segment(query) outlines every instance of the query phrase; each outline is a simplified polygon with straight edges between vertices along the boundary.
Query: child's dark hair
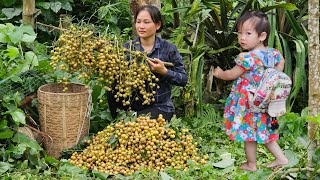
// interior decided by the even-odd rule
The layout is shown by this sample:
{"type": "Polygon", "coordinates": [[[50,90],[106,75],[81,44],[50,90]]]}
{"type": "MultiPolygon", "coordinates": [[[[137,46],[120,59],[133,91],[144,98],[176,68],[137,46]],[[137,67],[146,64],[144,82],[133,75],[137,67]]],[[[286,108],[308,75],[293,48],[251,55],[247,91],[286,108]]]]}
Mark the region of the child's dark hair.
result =
{"type": "Polygon", "coordinates": [[[160,33],[163,28],[164,22],[163,17],[160,11],[156,6],[150,5],[144,5],[140,7],[136,12],[134,18],[135,23],[137,18],[137,17],[140,12],[144,10],[148,11],[151,17],[151,18],[155,24],[159,24],[160,22],[160,27],[156,32],[158,33],[159,31],[160,33]]]}
{"type": "Polygon", "coordinates": [[[266,32],[267,36],[266,35],[266,39],[263,43],[266,47],[267,45],[270,32],[270,24],[267,16],[264,12],[257,10],[252,10],[244,13],[239,19],[237,25],[238,29],[242,26],[244,22],[250,19],[254,20],[255,22],[255,26],[254,24],[255,29],[259,36],[260,36],[262,32],[266,32]]]}

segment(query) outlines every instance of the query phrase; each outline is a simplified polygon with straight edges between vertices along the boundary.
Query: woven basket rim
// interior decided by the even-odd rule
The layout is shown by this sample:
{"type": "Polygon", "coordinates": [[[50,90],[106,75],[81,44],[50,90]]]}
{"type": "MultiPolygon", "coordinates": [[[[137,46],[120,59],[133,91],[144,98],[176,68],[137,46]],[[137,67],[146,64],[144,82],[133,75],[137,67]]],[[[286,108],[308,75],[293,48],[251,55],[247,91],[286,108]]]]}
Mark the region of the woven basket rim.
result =
{"type": "Polygon", "coordinates": [[[56,94],[65,96],[70,95],[85,94],[89,93],[90,92],[90,88],[85,86],[85,85],[81,83],[77,83],[71,82],[68,84],[72,84],[79,85],[85,87],[85,90],[81,92],[70,92],[72,93],[68,92],[70,93],[67,92],[59,93],[44,91],[41,89],[45,87],[45,86],[54,85],[59,85],[64,83],[50,83],[43,85],[38,88],[38,92],[48,94],[56,94]]]}

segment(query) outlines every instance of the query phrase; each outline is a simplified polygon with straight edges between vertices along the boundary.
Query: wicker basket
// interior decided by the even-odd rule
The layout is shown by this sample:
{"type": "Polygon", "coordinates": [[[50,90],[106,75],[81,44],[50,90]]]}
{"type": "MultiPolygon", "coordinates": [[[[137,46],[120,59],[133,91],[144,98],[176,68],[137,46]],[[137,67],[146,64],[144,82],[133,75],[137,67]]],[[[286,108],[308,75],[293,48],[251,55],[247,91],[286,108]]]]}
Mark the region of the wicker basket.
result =
{"type": "Polygon", "coordinates": [[[47,134],[51,138],[45,138],[44,145],[47,151],[48,155],[58,158],[60,157],[60,153],[64,150],[72,147],[77,144],[79,140],[88,134],[89,130],[89,118],[91,110],[91,90],[87,88],[82,84],[71,83],[67,85],[61,84],[48,84],[41,86],[38,90],[39,112],[40,124],[41,130],[47,134]],[[63,91],[64,87],[68,87],[68,91],[65,92],[63,91]]]}

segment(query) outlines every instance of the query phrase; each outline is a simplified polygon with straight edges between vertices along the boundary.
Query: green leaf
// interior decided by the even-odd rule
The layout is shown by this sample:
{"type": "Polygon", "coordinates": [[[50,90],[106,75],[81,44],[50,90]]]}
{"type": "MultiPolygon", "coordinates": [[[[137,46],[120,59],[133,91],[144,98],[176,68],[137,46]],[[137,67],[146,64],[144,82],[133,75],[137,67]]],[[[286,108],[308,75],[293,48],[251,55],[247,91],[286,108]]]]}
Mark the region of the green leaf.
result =
{"type": "Polygon", "coordinates": [[[27,148],[26,144],[19,144],[16,146],[15,147],[12,152],[17,157],[21,157],[21,155],[23,155],[27,148]]]}
{"type": "Polygon", "coordinates": [[[29,168],[28,165],[28,160],[24,160],[21,164],[18,164],[18,169],[22,169],[25,170],[29,168]]]}
{"type": "Polygon", "coordinates": [[[5,162],[0,162],[0,174],[2,174],[6,172],[14,166],[10,164],[5,162]]]}
{"type": "Polygon", "coordinates": [[[273,5],[262,8],[261,10],[265,12],[270,10],[280,8],[285,9],[291,11],[297,10],[298,8],[297,9],[296,5],[289,3],[280,3],[282,4],[273,5]]]}
{"type": "Polygon", "coordinates": [[[227,31],[228,22],[229,22],[227,18],[228,11],[227,8],[227,4],[226,4],[227,2],[223,0],[221,0],[220,3],[220,9],[221,13],[220,17],[221,15],[222,30],[227,31]]]}
{"type": "Polygon", "coordinates": [[[39,61],[37,57],[34,52],[30,51],[26,52],[28,53],[25,53],[25,58],[27,62],[29,62],[30,65],[31,63],[31,67],[37,66],[39,65],[39,61]]]}
{"type": "Polygon", "coordinates": [[[111,113],[106,111],[102,111],[100,114],[100,118],[103,120],[112,120],[113,119],[111,113]]]}
{"type": "Polygon", "coordinates": [[[34,140],[30,140],[25,143],[27,144],[30,149],[31,147],[30,152],[30,154],[33,155],[37,155],[40,150],[42,150],[42,149],[38,143],[34,140]]]}
{"type": "Polygon", "coordinates": [[[275,31],[275,45],[276,49],[278,49],[281,55],[282,54],[283,54],[282,48],[283,49],[281,45],[280,37],[279,36],[278,31],[275,31]]]}
{"type": "Polygon", "coordinates": [[[102,180],[106,180],[109,176],[109,174],[100,172],[98,171],[93,170],[92,172],[94,176],[101,179],[102,180]]]}
{"type": "Polygon", "coordinates": [[[14,82],[22,82],[22,79],[17,75],[15,74],[11,76],[10,79],[11,80],[14,82]]]}
{"type": "Polygon", "coordinates": [[[24,143],[30,141],[30,140],[27,136],[22,133],[18,132],[18,134],[17,132],[12,140],[14,142],[18,143],[19,144],[24,143]]]}
{"type": "Polygon", "coordinates": [[[258,169],[255,174],[254,176],[254,174],[250,174],[249,178],[250,180],[253,179],[268,179],[268,177],[272,174],[272,170],[271,169],[263,170],[265,169],[261,170],[263,169],[258,169]]]}
{"type": "Polygon", "coordinates": [[[230,45],[230,46],[218,49],[215,50],[211,50],[207,53],[210,54],[217,54],[230,49],[236,49],[240,50],[240,48],[234,45],[230,45]]]}
{"type": "Polygon", "coordinates": [[[179,53],[184,54],[191,54],[192,52],[190,50],[184,49],[178,49],[179,53]]]}
{"type": "Polygon", "coordinates": [[[123,110],[117,110],[118,113],[115,119],[116,121],[120,120],[123,120],[126,116],[126,112],[123,110]]]}
{"type": "Polygon", "coordinates": [[[63,166],[59,167],[57,174],[58,176],[58,179],[60,179],[59,177],[64,177],[62,176],[71,177],[74,179],[87,179],[86,172],[82,170],[78,167],[70,164],[68,163],[64,164],[63,166]]]}
{"type": "Polygon", "coordinates": [[[64,9],[68,11],[72,11],[72,7],[70,3],[71,2],[66,1],[68,2],[64,2],[66,3],[62,6],[62,9],[64,9]]]}
{"type": "Polygon", "coordinates": [[[51,2],[50,5],[51,10],[52,10],[56,13],[58,13],[62,6],[61,2],[57,1],[53,2],[51,2]]]}
{"type": "Polygon", "coordinates": [[[204,51],[203,53],[193,59],[192,66],[192,77],[191,82],[194,89],[196,88],[197,72],[200,60],[203,56],[205,53],[204,51]]]}
{"type": "Polygon", "coordinates": [[[7,129],[3,131],[1,129],[0,132],[0,139],[8,139],[12,137],[14,133],[12,130],[8,129],[7,129]]]}
{"type": "Polygon", "coordinates": [[[7,34],[9,37],[12,43],[17,44],[19,41],[20,43],[23,36],[23,31],[19,28],[18,27],[15,31],[9,32],[7,34]]]}
{"type": "MultiPolygon", "coordinates": [[[[268,40],[268,46],[270,47],[274,47],[275,38],[276,26],[277,24],[275,15],[270,15],[272,14],[268,15],[269,20],[271,27],[275,27],[270,29],[270,34],[268,40]]],[[[271,11],[272,13],[276,13],[276,9],[272,9],[271,11]]],[[[272,3],[274,2],[270,1],[268,2],[272,3]]]]}
{"type": "Polygon", "coordinates": [[[25,147],[30,149],[29,154],[32,155],[37,155],[39,151],[43,150],[39,144],[34,140],[31,140],[29,137],[22,133],[19,132],[17,133],[16,134],[12,140],[12,141],[17,143],[22,146],[19,148],[23,150],[23,147],[25,147]]]}
{"type": "Polygon", "coordinates": [[[98,11],[98,15],[99,19],[103,19],[110,11],[109,12],[108,6],[103,6],[101,7],[100,7],[98,11]]]}
{"type": "Polygon", "coordinates": [[[115,177],[115,179],[119,179],[124,180],[126,178],[121,174],[116,174],[115,177]]]}
{"type": "Polygon", "coordinates": [[[116,142],[118,140],[115,136],[114,133],[108,140],[108,144],[112,144],[116,142]]]}
{"type": "Polygon", "coordinates": [[[3,43],[8,43],[10,40],[8,36],[4,33],[0,32],[0,42],[3,43]]]}
{"type": "Polygon", "coordinates": [[[285,13],[288,20],[288,24],[290,24],[296,37],[301,40],[304,41],[308,39],[306,34],[299,23],[298,23],[296,19],[291,11],[285,10],[285,13]]]}
{"type": "Polygon", "coordinates": [[[296,153],[291,150],[285,150],[284,152],[289,161],[290,162],[286,165],[284,166],[287,167],[292,167],[296,166],[299,162],[299,157],[296,153]]]}
{"type": "Polygon", "coordinates": [[[292,65],[293,65],[292,63],[291,52],[290,48],[286,39],[285,40],[281,34],[279,36],[281,37],[284,51],[285,63],[285,67],[284,71],[292,80],[292,65]]]}
{"type": "Polygon", "coordinates": [[[19,50],[19,49],[13,46],[8,46],[10,47],[6,49],[4,55],[10,58],[11,60],[16,58],[20,55],[19,50]]]}
{"type": "Polygon", "coordinates": [[[108,22],[112,22],[110,23],[117,24],[118,22],[118,17],[113,15],[112,15],[108,17],[108,22]]]}
{"type": "Polygon", "coordinates": [[[24,124],[26,123],[25,119],[26,119],[25,113],[20,109],[15,110],[17,111],[11,112],[10,113],[10,114],[15,122],[18,123],[24,124]]]}
{"type": "Polygon", "coordinates": [[[319,167],[320,165],[319,156],[320,158],[320,148],[319,148],[317,149],[316,149],[312,156],[312,160],[314,168],[315,167],[319,167]]]}
{"type": "MultiPolygon", "coordinates": [[[[309,114],[309,110],[308,107],[305,107],[301,112],[301,116],[302,118],[306,118],[309,114]]],[[[319,115],[319,114],[318,113],[318,115],[319,115]]]]}
{"type": "Polygon", "coordinates": [[[12,31],[14,31],[16,27],[11,23],[6,23],[7,28],[12,31]]]}
{"type": "Polygon", "coordinates": [[[300,143],[300,144],[304,146],[304,148],[307,148],[308,146],[308,138],[307,137],[303,137],[299,136],[297,139],[300,143]]]}
{"type": "Polygon", "coordinates": [[[34,42],[34,41],[36,38],[36,36],[29,35],[27,34],[23,34],[23,36],[21,40],[23,42],[30,43],[34,42]]]}
{"type": "Polygon", "coordinates": [[[33,27],[31,25],[27,24],[22,24],[19,28],[23,33],[27,33],[27,34],[32,36],[36,36],[36,32],[35,34],[33,27]]]}
{"type": "Polygon", "coordinates": [[[50,156],[46,156],[44,159],[47,164],[48,162],[48,164],[56,166],[57,165],[61,162],[60,161],[50,156]]]}
{"type": "MultiPolygon", "coordinates": [[[[199,61],[196,78],[196,89],[197,105],[197,117],[200,117],[203,113],[203,108],[202,99],[203,101],[202,94],[202,77],[203,73],[204,59],[202,56],[199,61]]],[[[204,55],[204,52],[203,53],[204,55]]]]}
{"type": "Polygon", "coordinates": [[[193,18],[196,12],[199,11],[199,7],[201,3],[201,0],[197,0],[193,1],[191,9],[188,11],[188,16],[191,18],[193,18]]]}
{"type": "Polygon", "coordinates": [[[166,172],[160,171],[160,175],[162,180],[172,180],[173,178],[169,176],[166,172]]]}
{"type": "Polygon", "coordinates": [[[96,98],[99,99],[100,99],[105,95],[106,91],[103,87],[100,92],[100,95],[96,98]]]}
{"type": "Polygon", "coordinates": [[[52,66],[50,66],[50,62],[46,60],[40,60],[39,63],[39,65],[35,67],[34,68],[42,72],[50,72],[52,70],[52,66]]]}
{"type": "Polygon", "coordinates": [[[26,71],[29,70],[29,63],[26,61],[25,60],[23,64],[19,64],[14,68],[11,69],[9,73],[11,75],[21,73],[26,71]]]}
{"type": "Polygon", "coordinates": [[[117,14],[119,12],[121,12],[115,7],[120,3],[115,3],[117,4],[112,4],[111,6],[111,4],[104,6],[100,7],[98,11],[98,15],[99,19],[102,19],[108,15],[117,14]]]}
{"type": "Polygon", "coordinates": [[[41,7],[45,9],[49,9],[50,7],[50,2],[36,2],[36,6],[39,7],[41,7]]]}
{"type": "Polygon", "coordinates": [[[21,8],[4,8],[1,10],[4,15],[9,19],[11,19],[16,16],[19,16],[21,14],[22,10],[21,8]]]}
{"type": "Polygon", "coordinates": [[[7,120],[1,120],[0,123],[0,130],[7,127],[7,120]]]}
{"type": "Polygon", "coordinates": [[[118,140],[115,136],[114,133],[107,141],[107,143],[111,145],[112,149],[115,149],[116,148],[118,144],[118,140]]]}
{"type": "Polygon", "coordinates": [[[211,164],[214,166],[220,168],[226,168],[230,166],[234,166],[233,165],[235,161],[236,160],[231,158],[231,154],[229,153],[225,153],[219,156],[223,159],[221,161],[214,163],[211,164]]]}
{"type": "MultiPolygon", "coordinates": [[[[45,165],[44,165],[35,153],[31,154],[31,152],[29,155],[26,151],[26,155],[27,153],[28,155],[28,159],[31,163],[32,164],[36,166],[40,165],[38,164],[43,164],[45,168],[47,166],[45,165]]],[[[30,152],[32,151],[31,149],[30,152]]]]}

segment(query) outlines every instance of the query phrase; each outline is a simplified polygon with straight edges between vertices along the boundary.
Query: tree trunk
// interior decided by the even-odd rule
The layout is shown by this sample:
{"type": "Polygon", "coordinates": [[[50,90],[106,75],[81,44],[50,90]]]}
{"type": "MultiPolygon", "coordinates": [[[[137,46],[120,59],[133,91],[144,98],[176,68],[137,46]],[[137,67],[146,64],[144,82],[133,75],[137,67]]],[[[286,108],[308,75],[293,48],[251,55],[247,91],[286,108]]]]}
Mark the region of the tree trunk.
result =
{"type": "MultiPolygon", "coordinates": [[[[308,13],[309,17],[308,22],[308,42],[309,74],[309,100],[308,98],[309,114],[315,118],[320,112],[320,79],[319,81],[320,74],[319,70],[320,66],[319,61],[320,56],[319,45],[319,0],[308,0],[308,13]]],[[[319,147],[319,132],[318,125],[312,122],[308,122],[308,136],[310,141],[312,142],[308,149],[308,166],[312,166],[312,156],[316,148],[319,147]]]]}
{"type": "Polygon", "coordinates": [[[138,8],[143,5],[150,4],[154,5],[155,6],[159,8],[157,9],[161,9],[161,0],[130,0],[130,6],[132,15],[134,15],[138,8]]]}
{"type": "Polygon", "coordinates": [[[23,23],[32,25],[33,28],[34,26],[35,17],[34,19],[35,12],[35,0],[23,0],[23,23]]]}
{"type": "Polygon", "coordinates": [[[157,9],[161,9],[161,0],[139,0],[139,5],[141,6],[146,4],[150,4],[155,6],[159,8],[157,9]]]}
{"type": "MultiPolygon", "coordinates": [[[[180,23],[179,14],[178,12],[174,12],[173,14],[174,20],[173,24],[173,28],[175,28],[179,27],[180,23]]],[[[173,9],[178,7],[176,1],[177,0],[172,0],[172,7],[173,9]]]]}

